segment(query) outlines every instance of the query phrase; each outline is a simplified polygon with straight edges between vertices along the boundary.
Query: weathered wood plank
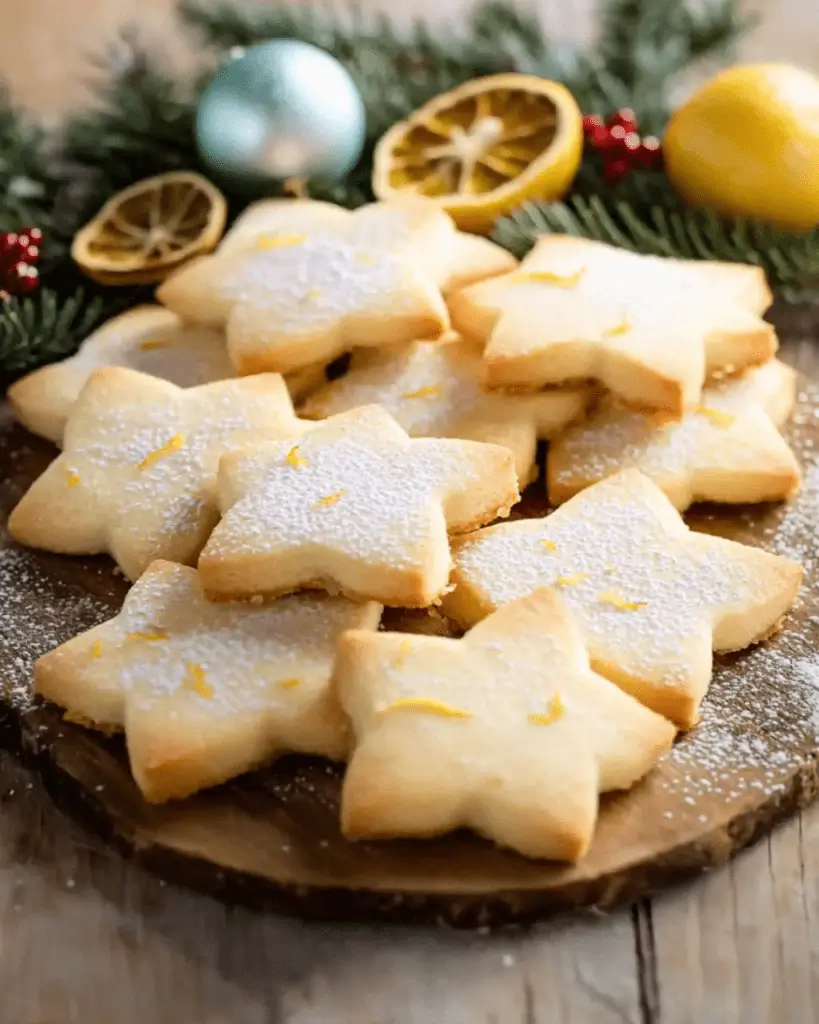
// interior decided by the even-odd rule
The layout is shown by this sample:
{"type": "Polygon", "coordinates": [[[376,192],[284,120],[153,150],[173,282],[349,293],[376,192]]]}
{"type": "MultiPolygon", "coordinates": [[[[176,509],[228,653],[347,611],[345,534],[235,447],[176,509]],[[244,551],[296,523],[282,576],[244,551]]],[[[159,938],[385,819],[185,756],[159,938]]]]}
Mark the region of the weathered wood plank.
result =
{"type": "Polygon", "coordinates": [[[767,1024],[775,1021],[790,1024],[813,1024],[819,1016],[817,996],[819,974],[816,917],[819,906],[815,879],[817,860],[807,843],[819,841],[819,814],[816,809],[789,823],[739,857],[726,868],[653,902],[653,924],[662,1024],[687,1024],[690,1020],[711,1024],[767,1024]]]}
{"type": "Polygon", "coordinates": [[[269,1024],[507,1024],[640,1024],[634,938],[629,913],[488,935],[441,930],[309,923],[224,906],[208,898],[167,886],[123,859],[57,812],[38,780],[5,753],[0,753],[0,986],[3,1024],[269,1024]]]}

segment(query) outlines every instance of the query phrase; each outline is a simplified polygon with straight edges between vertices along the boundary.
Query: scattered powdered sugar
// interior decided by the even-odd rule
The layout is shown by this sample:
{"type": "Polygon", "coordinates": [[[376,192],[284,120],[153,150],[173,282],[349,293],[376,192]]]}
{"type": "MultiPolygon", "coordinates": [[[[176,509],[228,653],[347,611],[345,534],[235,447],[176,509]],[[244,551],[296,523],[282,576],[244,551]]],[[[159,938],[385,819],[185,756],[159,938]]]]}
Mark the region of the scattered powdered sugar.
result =
{"type": "Polygon", "coordinates": [[[481,453],[458,441],[405,439],[382,410],[372,406],[360,413],[325,421],[300,438],[297,450],[285,442],[261,446],[236,461],[238,500],[227,511],[211,537],[206,552],[215,559],[227,556],[303,550],[309,555],[332,551],[373,566],[403,569],[424,568],[447,541],[444,506],[455,495],[467,503],[471,484],[482,483],[481,496],[470,503],[473,521],[493,517],[498,507],[492,500],[505,492],[503,480],[496,495],[490,494],[481,465],[481,453]]]}
{"type": "MultiPolygon", "coordinates": [[[[660,767],[663,784],[678,801],[663,815],[672,819],[685,817],[705,825],[714,813],[714,801],[729,807],[784,789],[791,774],[813,757],[819,738],[819,585],[817,578],[816,525],[819,520],[819,468],[813,441],[819,419],[819,389],[813,387],[801,397],[790,438],[806,474],[801,494],[786,506],[754,509],[740,515],[750,525],[746,541],[800,561],[807,571],[800,599],[781,632],[769,641],[739,655],[717,659],[712,686],[703,704],[701,724],[680,738],[660,767]]],[[[0,552],[0,660],[8,699],[22,709],[30,702],[32,665],[36,657],[84,630],[109,618],[116,609],[114,600],[99,598],[80,588],[63,583],[48,562],[33,552],[7,548],[0,552]]],[[[673,615],[696,604],[703,582],[684,576],[685,584],[671,588],[675,597],[673,615]]],[[[608,588],[633,601],[637,595],[628,590],[615,571],[604,579],[608,588]]],[[[512,591],[515,574],[512,564],[498,566],[499,586],[512,591]]],[[[715,533],[720,527],[721,515],[699,513],[698,524],[715,533]]],[[[612,611],[613,620],[619,630],[642,610],[612,611]]],[[[288,777],[273,776],[269,784],[285,789],[295,783],[288,777]]],[[[654,568],[676,570],[661,551],[654,568]]],[[[586,528],[584,546],[596,543],[586,528]]],[[[734,525],[739,514],[732,510],[726,518],[734,525]]],[[[632,547],[636,533],[632,522],[628,538],[632,547]]],[[[544,549],[538,555],[546,559],[555,555],[544,549]]],[[[303,786],[313,791],[307,774],[303,786]]],[[[571,584],[562,588],[566,597],[572,589],[571,584]]],[[[407,496],[399,486],[399,502],[407,496]]],[[[606,553],[598,549],[601,565],[606,553]]]]}
{"type": "Polygon", "coordinates": [[[677,686],[693,696],[701,692],[708,680],[708,665],[702,654],[711,650],[711,633],[724,613],[756,605],[772,619],[760,623],[761,632],[771,627],[788,606],[789,587],[777,560],[757,552],[746,560],[739,549],[715,538],[695,541],[646,478],[633,471],[601,481],[543,520],[520,520],[478,533],[458,547],[455,554],[457,584],[476,594],[485,609],[496,608],[539,587],[556,586],[581,621],[593,660],[658,685],[677,686]],[[763,610],[765,600],[772,606],[763,610]]]}
{"type": "MultiPolygon", "coordinates": [[[[59,509],[62,495],[75,484],[82,487],[89,544],[98,544],[102,532],[128,574],[134,576],[156,556],[186,561],[196,554],[216,516],[215,485],[219,456],[255,435],[270,438],[283,437],[299,429],[285,385],[273,376],[264,388],[243,380],[157,396],[153,388],[147,388],[143,401],[120,406],[115,395],[107,407],[101,401],[94,420],[81,423],[71,420],[64,453],[48,470],[50,508],[59,509]]],[[[134,388],[137,392],[142,379],[134,377],[134,388]]],[[[71,523],[72,537],[76,536],[77,523],[71,523]]]]}
{"type": "Polygon", "coordinates": [[[703,391],[700,408],[690,410],[680,421],[671,421],[659,414],[639,412],[606,400],[587,421],[566,431],[549,453],[550,481],[579,488],[622,469],[636,467],[662,485],[668,477],[682,475],[693,480],[695,489],[698,472],[712,473],[715,466],[725,465],[733,471],[753,472],[757,468],[770,475],[772,458],[776,454],[784,471],[792,460],[788,448],[768,415],[769,405],[774,416],[780,405],[779,392],[788,386],[788,370],[777,362],[771,362],[738,378],[725,380],[703,391]]]}
{"type": "Polygon", "coordinates": [[[328,712],[320,704],[326,692],[338,637],[346,630],[374,625],[378,606],[356,604],[344,598],[302,593],[266,605],[209,603],[203,598],[195,569],[168,565],[152,569],[137,582],[126,597],[121,614],[99,634],[98,656],[88,661],[86,685],[95,679],[108,688],[113,677],[143,711],[168,698],[183,696],[182,708],[190,700],[202,711],[217,715],[243,714],[251,710],[276,713],[286,720],[328,712]]]}
{"type": "Polygon", "coordinates": [[[227,272],[221,284],[221,292],[245,311],[251,309],[264,317],[269,336],[266,340],[271,347],[278,337],[320,327],[327,329],[351,314],[383,315],[414,307],[415,281],[406,258],[397,252],[385,251],[358,241],[354,234],[316,232],[291,245],[267,248],[246,255],[234,270],[227,272]]]}
{"type": "MultiPolygon", "coordinates": [[[[819,387],[812,385],[799,396],[797,412],[787,434],[803,468],[804,478],[801,493],[788,504],[758,515],[766,521],[764,545],[774,552],[802,563],[805,574],[799,597],[781,632],[767,642],[733,658],[717,659],[713,682],[703,705],[701,723],[677,743],[668,759],[674,770],[668,773],[669,788],[697,800],[714,795],[730,805],[747,797],[748,791],[771,793],[783,788],[786,779],[812,755],[819,744],[819,578],[817,574],[817,525],[819,521],[819,463],[813,441],[819,419],[819,387]]],[[[759,543],[758,535],[747,540],[759,543]]]]}
{"type": "MultiPolygon", "coordinates": [[[[813,441],[819,421],[819,387],[812,386],[799,396],[797,412],[786,434],[804,470],[803,490],[788,504],[758,507],[739,514],[748,531],[736,538],[800,562],[806,571],[800,594],[781,631],[768,640],[737,655],[717,657],[710,689],[702,704],[700,724],[681,736],[662,761],[658,772],[665,789],[680,800],[676,809],[664,812],[666,819],[683,819],[707,827],[714,813],[715,799],[720,808],[737,808],[785,790],[790,776],[812,758],[819,743],[819,610],[819,586],[816,532],[819,521],[819,462],[813,441]]],[[[682,640],[681,621],[702,598],[702,579],[687,577],[672,589],[673,601],[665,610],[682,640]]],[[[696,512],[694,527],[718,534],[723,520],[735,524],[737,510],[696,512]]],[[[506,594],[510,590],[511,562],[498,570],[506,594]]],[[[619,613],[623,635],[639,611],[619,613]]],[[[581,527],[588,545],[593,545],[587,524],[581,527]]],[[[571,586],[561,590],[571,602],[571,586]]],[[[751,576],[750,584],[759,586],[759,579],[751,576]]],[[[614,584],[617,572],[606,578],[614,584]]],[[[504,557],[520,557],[507,550],[504,557]]]]}
{"type": "Polygon", "coordinates": [[[482,440],[491,441],[493,424],[503,433],[503,426],[512,423],[528,429],[530,437],[547,437],[583,412],[592,389],[553,390],[532,395],[512,395],[484,390],[481,385],[483,366],[480,349],[471,343],[459,340],[435,343],[416,342],[406,346],[354,355],[350,371],[307,400],[303,411],[309,416],[325,417],[370,404],[378,404],[389,412],[411,436],[473,436],[477,430],[482,440]]]}
{"type": "Polygon", "coordinates": [[[44,571],[33,552],[3,546],[0,550],[0,668],[4,699],[21,712],[31,705],[33,666],[37,658],[78,634],[106,620],[113,612],[112,602],[95,596],[79,587],[64,584],[44,571]]]}
{"type": "Polygon", "coordinates": [[[85,342],[76,354],[59,365],[84,370],[84,379],[78,379],[74,399],[93,369],[109,366],[120,366],[148,374],[186,388],[235,377],[235,369],[229,360],[224,333],[207,327],[183,324],[171,311],[156,307],[127,313],[108,322],[85,342]],[[165,320],[158,319],[161,313],[165,320]]]}

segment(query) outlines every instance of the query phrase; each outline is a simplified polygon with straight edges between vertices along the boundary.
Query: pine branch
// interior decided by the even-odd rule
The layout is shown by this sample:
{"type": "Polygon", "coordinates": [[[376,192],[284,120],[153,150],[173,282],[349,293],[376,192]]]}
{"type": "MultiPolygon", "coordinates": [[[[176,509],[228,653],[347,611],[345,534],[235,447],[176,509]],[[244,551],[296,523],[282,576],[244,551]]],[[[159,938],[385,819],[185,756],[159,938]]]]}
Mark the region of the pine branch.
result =
{"type": "Polygon", "coordinates": [[[26,121],[20,111],[12,105],[7,91],[0,84],[0,232],[15,231],[27,226],[36,226],[48,233],[51,227],[54,198],[59,182],[46,155],[46,140],[44,132],[37,126],[26,121]]]}
{"type": "Polygon", "coordinates": [[[42,287],[34,296],[7,300],[0,309],[0,374],[5,376],[21,372],[71,354],[101,320],[105,309],[105,302],[100,296],[89,301],[83,290],[79,289],[67,299],[50,289],[42,287]]]}
{"type": "Polygon", "coordinates": [[[740,15],[736,0],[708,0],[695,8],[686,0],[608,0],[602,10],[598,54],[606,76],[623,87],[640,119],[643,130],[659,134],[671,112],[670,91],[676,76],[705,58],[728,56],[738,40],[753,23],[753,19],[740,15]]]}
{"type": "Polygon", "coordinates": [[[520,258],[534,245],[539,235],[561,233],[590,238],[641,253],[678,258],[717,260],[751,263],[764,269],[773,288],[789,301],[819,300],[819,227],[802,235],[788,234],[760,222],[724,221],[711,210],[685,208],[680,204],[651,207],[647,213],[640,213],[627,201],[597,196],[574,196],[565,203],[544,204],[529,203],[497,223],[493,239],[520,258]]]}
{"type": "Polygon", "coordinates": [[[70,237],[116,192],[142,178],[172,170],[201,168],[194,135],[197,86],[194,82],[179,80],[130,36],[122,36],[114,67],[98,64],[104,76],[94,87],[94,105],[68,119],[61,132],[60,157],[67,164],[77,192],[71,205],[71,214],[64,219],[63,229],[70,237]]]}

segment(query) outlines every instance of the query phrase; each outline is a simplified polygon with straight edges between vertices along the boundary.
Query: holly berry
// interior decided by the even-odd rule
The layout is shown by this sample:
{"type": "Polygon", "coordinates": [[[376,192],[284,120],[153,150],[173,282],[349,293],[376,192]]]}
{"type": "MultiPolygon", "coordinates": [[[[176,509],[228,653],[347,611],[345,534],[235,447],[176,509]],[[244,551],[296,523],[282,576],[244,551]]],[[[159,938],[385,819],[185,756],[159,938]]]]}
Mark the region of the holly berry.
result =
{"type": "Polygon", "coordinates": [[[0,302],[5,302],[11,297],[31,294],[39,285],[39,273],[35,266],[40,257],[40,249],[43,238],[41,231],[37,227],[22,228],[19,232],[0,233],[0,302]]]}
{"type": "Polygon", "coordinates": [[[597,129],[605,128],[605,123],[598,115],[590,114],[584,116],[582,120],[582,126],[584,134],[587,138],[593,135],[597,129]]]}
{"type": "Polygon", "coordinates": [[[609,127],[622,127],[626,133],[633,133],[637,131],[638,123],[635,113],[629,108],[621,108],[610,118],[608,123],[609,127]]]}
{"type": "Polygon", "coordinates": [[[605,121],[597,115],[586,115],[583,119],[583,128],[588,144],[603,157],[603,179],[609,184],[616,184],[636,167],[650,169],[659,166],[661,159],[661,144],[655,136],[640,137],[638,120],[631,108],[621,108],[605,121]]]}

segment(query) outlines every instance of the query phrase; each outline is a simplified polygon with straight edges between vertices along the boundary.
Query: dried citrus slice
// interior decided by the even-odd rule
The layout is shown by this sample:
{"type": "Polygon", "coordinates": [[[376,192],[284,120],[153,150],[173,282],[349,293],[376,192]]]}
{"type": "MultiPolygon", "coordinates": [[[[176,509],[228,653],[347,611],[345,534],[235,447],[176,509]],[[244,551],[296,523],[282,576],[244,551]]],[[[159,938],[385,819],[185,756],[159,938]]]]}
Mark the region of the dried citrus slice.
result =
{"type": "Polygon", "coordinates": [[[196,173],[181,171],[167,173],[140,181],[115,195],[75,237],[72,246],[72,257],[84,272],[103,284],[140,284],[160,281],[190,258],[213,250],[224,232],[227,210],[225,198],[209,181],[196,173]]]}
{"type": "Polygon", "coordinates": [[[378,143],[374,156],[373,189],[380,200],[410,193],[434,198],[454,219],[460,228],[488,234],[497,218],[529,198],[556,199],[565,193],[578,170],[583,145],[581,112],[570,93],[560,84],[533,76],[509,73],[476,79],[438,97],[389,130],[378,143]]]}

